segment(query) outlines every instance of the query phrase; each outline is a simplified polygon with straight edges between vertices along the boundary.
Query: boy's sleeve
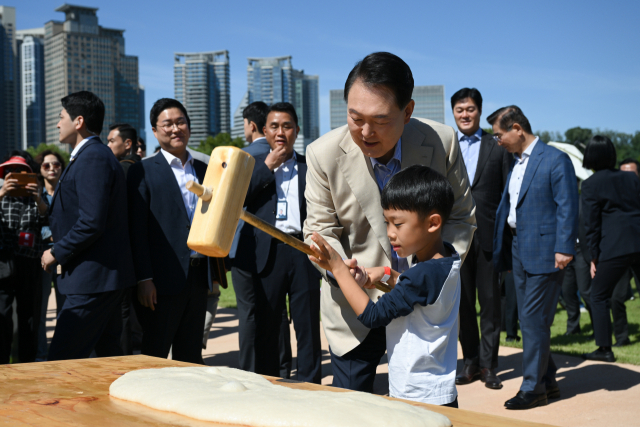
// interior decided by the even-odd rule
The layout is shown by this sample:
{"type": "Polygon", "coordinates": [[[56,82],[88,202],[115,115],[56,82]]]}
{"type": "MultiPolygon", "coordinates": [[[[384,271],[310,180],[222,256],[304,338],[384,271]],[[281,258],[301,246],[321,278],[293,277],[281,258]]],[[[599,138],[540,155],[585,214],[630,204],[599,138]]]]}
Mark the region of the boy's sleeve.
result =
{"type": "Polygon", "coordinates": [[[400,276],[398,282],[392,291],[382,296],[376,304],[370,301],[362,314],[357,319],[367,327],[372,328],[386,326],[394,319],[412,314],[415,304],[426,306],[435,302],[438,298],[449,272],[443,275],[443,270],[440,266],[429,263],[417,266],[408,270],[400,276]]]}

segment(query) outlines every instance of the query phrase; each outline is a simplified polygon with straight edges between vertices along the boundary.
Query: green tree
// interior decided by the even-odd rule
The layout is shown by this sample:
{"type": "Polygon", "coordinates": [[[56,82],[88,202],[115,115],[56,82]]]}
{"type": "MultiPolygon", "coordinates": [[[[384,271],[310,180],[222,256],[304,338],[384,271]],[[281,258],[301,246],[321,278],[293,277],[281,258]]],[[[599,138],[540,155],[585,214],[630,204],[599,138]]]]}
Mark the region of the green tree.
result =
{"type": "Polygon", "coordinates": [[[214,148],[221,146],[232,146],[242,148],[245,146],[243,138],[238,137],[234,139],[231,138],[230,134],[226,133],[219,133],[215,137],[209,136],[205,140],[200,142],[200,144],[196,150],[205,154],[210,155],[214,148]]]}
{"type": "Polygon", "coordinates": [[[538,136],[542,141],[546,143],[553,142],[562,142],[564,141],[564,137],[560,132],[548,131],[537,131],[533,133],[538,136]]]}
{"type": "Polygon", "coordinates": [[[41,153],[47,150],[51,150],[51,151],[59,153],[65,161],[65,164],[69,164],[70,157],[70,153],[67,152],[61,149],[55,144],[46,144],[42,143],[35,147],[28,147],[27,152],[34,158],[41,153]]]}
{"type": "Polygon", "coordinates": [[[568,129],[565,133],[565,138],[567,143],[575,144],[577,142],[586,145],[589,141],[593,135],[593,131],[588,128],[575,127],[568,129]]]}
{"type": "Polygon", "coordinates": [[[594,133],[600,135],[608,137],[612,142],[616,148],[617,160],[621,161],[627,158],[640,159],[640,131],[636,131],[635,135],[609,130],[604,130],[596,129],[594,133]]]}

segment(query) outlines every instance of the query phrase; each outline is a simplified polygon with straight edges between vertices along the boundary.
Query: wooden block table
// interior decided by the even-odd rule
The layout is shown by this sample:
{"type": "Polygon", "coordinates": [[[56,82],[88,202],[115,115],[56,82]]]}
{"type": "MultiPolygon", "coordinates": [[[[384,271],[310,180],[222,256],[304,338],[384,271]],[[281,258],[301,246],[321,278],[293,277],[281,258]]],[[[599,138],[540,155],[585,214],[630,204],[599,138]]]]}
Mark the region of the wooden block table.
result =
{"type": "MultiPolygon", "coordinates": [[[[155,425],[192,426],[221,426],[221,424],[198,421],[176,414],[154,410],[138,404],[109,397],[108,391],[110,384],[124,373],[138,369],[189,366],[197,365],[140,355],[133,356],[7,365],[0,365],[0,426],[148,426],[155,425]]],[[[546,425],[462,410],[404,401],[416,406],[420,406],[447,416],[455,427],[542,427],[546,425]]],[[[312,384],[267,377],[266,378],[275,384],[298,389],[342,392],[346,390],[312,384]]]]}

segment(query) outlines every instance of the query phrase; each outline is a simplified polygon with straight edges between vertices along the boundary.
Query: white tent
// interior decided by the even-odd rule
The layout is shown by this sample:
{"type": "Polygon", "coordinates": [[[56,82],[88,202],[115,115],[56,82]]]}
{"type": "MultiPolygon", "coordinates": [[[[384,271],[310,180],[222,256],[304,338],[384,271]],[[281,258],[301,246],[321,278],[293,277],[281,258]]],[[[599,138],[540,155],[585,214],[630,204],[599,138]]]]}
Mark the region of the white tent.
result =
{"type": "Polygon", "coordinates": [[[571,160],[575,170],[576,177],[581,180],[584,180],[590,177],[594,172],[582,166],[583,162],[583,155],[578,148],[573,145],[565,143],[555,142],[549,142],[548,145],[556,148],[564,152],[568,155],[571,160]]]}

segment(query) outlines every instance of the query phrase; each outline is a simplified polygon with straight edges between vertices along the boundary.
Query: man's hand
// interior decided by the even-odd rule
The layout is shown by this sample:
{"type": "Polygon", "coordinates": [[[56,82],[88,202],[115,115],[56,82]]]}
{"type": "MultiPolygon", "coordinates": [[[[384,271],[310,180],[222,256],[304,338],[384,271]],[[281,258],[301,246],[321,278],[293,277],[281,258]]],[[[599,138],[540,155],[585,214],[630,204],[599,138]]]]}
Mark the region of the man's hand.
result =
{"type": "Polygon", "coordinates": [[[6,175],[2,188],[0,188],[0,199],[4,198],[7,194],[9,192],[15,190],[19,188],[18,181],[17,179],[13,178],[14,179],[11,178],[12,174],[13,173],[10,173],[6,175]]]}
{"type": "Polygon", "coordinates": [[[555,256],[555,268],[559,268],[561,270],[565,268],[573,258],[573,255],[560,253],[556,253],[555,256]]]}
{"type": "Polygon", "coordinates": [[[590,264],[590,272],[592,280],[595,277],[597,269],[596,267],[597,263],[597,260],[592,260],[590,264]]]}
{"type": "Polygon", "coordinates": [[[273,149],[265,159],[265,164],[272,172],[278,167],[283,164],[286,160],[287,155],[285,145],[279,145],[274,149],[273,149]]]}
{"type": "Polygon", "coordinates": [[[41,258],[41,264],[44,271],[48,273],[51,273],[50,269],[53,264],[55,264],[56,260],[54,256],[52,255],[51,254],[51,249],[45,251],[44,252],[41,258]]]}
{"type": "Polygon", "coordinates": [[[145,307],[151,308],[151,310],[155,310],[154,304],[157,304],[157,297],[156,288],[152,280],[146,280],[139,283],[137,287],[137,293],[139,302],[145,307]]]}

